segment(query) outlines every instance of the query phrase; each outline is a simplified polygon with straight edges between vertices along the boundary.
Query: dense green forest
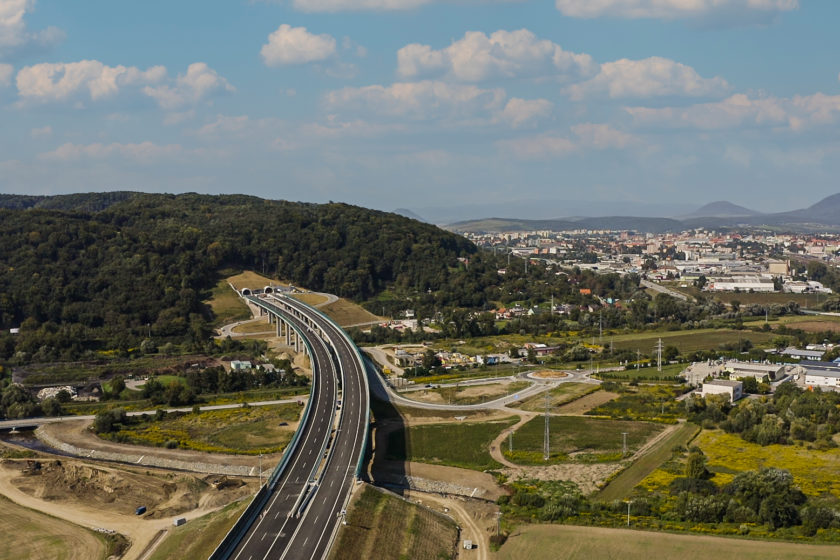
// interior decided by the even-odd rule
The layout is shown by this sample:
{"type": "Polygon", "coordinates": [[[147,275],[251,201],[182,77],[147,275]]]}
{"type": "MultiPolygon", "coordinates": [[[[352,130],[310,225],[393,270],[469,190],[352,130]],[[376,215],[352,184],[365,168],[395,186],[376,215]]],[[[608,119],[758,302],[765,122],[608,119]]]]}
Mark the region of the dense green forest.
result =
{"type": "Polygon", "coordinates": [[[409,286],[418,291],[435,291],[449,282],[451,271],[458,270],[459,260],[478,251],[469,241],[437,228],[393,214],[333,203],[321,205],[264,200],[247,196],[167,195],[132,193],[107,193],[46,198],[8,195],[0,197],[0,330],[0,359],[47,361],[78,358],[91,349],[124,349],[138,346],[147,336],[190,343],[199,348],[209,336],[210,310],[204,303],[224,268],[250,269],[284,278],[313,290],[323,290],[359,301],[371,298],[393,284],[409,286]],[[11,327],[22,328],[17,336],[7,334],[11,327]]]}

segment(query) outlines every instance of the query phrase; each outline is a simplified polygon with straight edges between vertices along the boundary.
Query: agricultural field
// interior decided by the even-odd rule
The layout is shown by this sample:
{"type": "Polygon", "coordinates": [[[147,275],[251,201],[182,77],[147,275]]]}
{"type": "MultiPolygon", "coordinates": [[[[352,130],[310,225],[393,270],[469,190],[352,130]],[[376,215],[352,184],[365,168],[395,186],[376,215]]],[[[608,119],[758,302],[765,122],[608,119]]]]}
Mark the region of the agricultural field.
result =
{"type": "MultiPolygon", "coordinates": [[[[627,454],[632,454],[651,438],[663,430],[664,426],[655,423],[631,421],[621,421],[573,416],[551,416],[549,422],[549,436],[550,454],[548,463],[572,462],[587,463],[618,462],[625,456],[622,451],[623,443],[623,432],[627,434],[627,454]]],[[[544,417],[535,417],[516,431],[513,436],[513,452],[509,451],[508,444],[504,444],[504,456],[513,462],[524,465],[545,465],[543,450],[544,440],[544,417]]]]}
{"type": "Polygon", "coordinates": [[[616,371],[604,372],[596,375],[595,377],[606,380],[630,380],[634,379],[647,380],[675,381],[680,374],[689,364],[681,363],[675,364],[666,364],[662,366],[662,371],[658,370],[655,365],[647,367],[636,368],[631,366],[624,371],[616,371]]]}
{"type": "Polygon", "coordinates": [[[225,535],[244,511],[251,499],[245,499],[233,503],[220,510],[193,520],[182,526],[170,529],[168,535],[153,552],[148,560],[170,560],[178,558],[208,558],[225,535]]]}
{"type": "Polygon", "coordinates": [[[468,405],[482,403],[500,398],[520,391],[529,387],[532,383],[525,381],[516,382],[446,387],[441,387],[419,391],[406,392],[403,396],[410,399],[424,402],[453,404],[460,405],[468,405]]]}
{"type": "Polygon", "coordinates": [[[840,317],[834,316],[825,316],[804,315],[800,316],[780,317],[777,323],[793,329],[800,329],[806,332],[820,332],[829,331],[836,332],[840,331],[840,317]]]}
{"type": "Polygon", "coordinates": [[[22,558],[32,558],[78,560],[105,559],[109,554],[108,546],[103,536],[80,526],[16,504],[0,496],[0,508],[4,514],[0,518],[0,533],[4,534],[0,546],[0,560],[18,560],[22,558]]]}
{"type": "Polygon", "coordinates": [[[247,407],[179,414],[168,414],[163,420],[157,421],[151,416],[137,424],[132,424],[109,436],[114,441],[151,446],[161,446],[219,453],[256,455],[280,452],[284,449],[293,436],[302,408],[297,403],[262,407],[247,407]]]}
{"type": "Polygon", "coordinates": [[[628,387],[623,387],[618,397],[591,410],[586,414],[598,416],[605,416],[616,419],[653,421],[657,422],[674,423],[679,419],[687,416],[684,404],[675,400],[682,390],[675,385],[659,385],[640,385],[636,388],[628,387]]]}
{"type": "Polygon", "coordinates": [[[495,469],[502,466],[489,455],[489,445],[504,429],[516,423],[517,418],[511,417],[505,419],[488,421],[477,423],[469,422],[419,425],[408,427],[407,437],[405,429],[397,430],[389,434],[387,459],[394,460],[413,461],[479,470],[495,469]]]}
{"type": "Polygon", "coordinates": [[[682,560],[707,560],[711,558],[736,558],[740,560],[795,560],[810,559],[817,560],[838,558],[840,550],[837,546],[763,541],[696,535],[565,525],[527,525],[516,529],[497,554],[498,560],[554,560],[592,558],[607,560],[648,560],[656,558],[678,558],[682,560]]]}
{"type": "Polygon", "coordinates": [[[458,530],[454,522],[441,515],[366,485],[351,505],[346,519],[347,524],[341,527],[330,560],[366,560],[373,557],[379,560],[446,560],[455,558],[458,535],[458,530]]]}
{"type": "Polygon", "coordinates": [[[643,353],[650,354],[661,337],[664,346],[675,346],[681,354],[685,354],[700,350],[714,349],[721,345],[748,339],[757,347],[767,346],[775,335],[773,333],[746,331],[731,329],[696,329],[683,331],[648,332],[618,335],[610,338],[615,350],[639,350],[643,353]]]}
{"type": "MultiPolygon", "coordinates": [[[[571,382],[560,384],[553,388],[549,392],[549,407],[554,408],[563,405],[600,390],[600,385],[595,385],[587,383],[577,383],[571,382]]],[[[511,407],[528,411],[537,412],[543,411],[545,407],[545,395],[542,393],[517,403],[511,407]]]]}
{"type": "Polygon", "coordinates": [[[214,326],[218,327],[226,324],[251,318],[251,312],[248,307],[234,290],[229,286],[229,279],[221,279],[211,292],[211,297],[208,302],[215,316],[214,326]]]}

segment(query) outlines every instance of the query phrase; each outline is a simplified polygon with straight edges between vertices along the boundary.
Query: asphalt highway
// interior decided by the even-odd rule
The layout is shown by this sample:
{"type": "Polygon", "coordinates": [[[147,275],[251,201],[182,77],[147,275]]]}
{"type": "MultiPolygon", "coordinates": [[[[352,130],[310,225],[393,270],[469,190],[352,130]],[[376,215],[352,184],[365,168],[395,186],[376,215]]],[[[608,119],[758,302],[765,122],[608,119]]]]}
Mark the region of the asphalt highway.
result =
{"type": "MultiPolygon", "coordinates": [[[[317,336],[308,336],[314,356],[311,356],[314,388],[313,401],[308,423],[302,427],[301,440],[289,460],[288,466],[277,482],[273,492],[256,522],[250,528],[230,558],[248,560],[268,558],[280,558],[292,532],[285,529],[293,509],[302,494],[308,487],[312,474],[321,461],[323,450],[332,429],[338,386],[337,371],[326,342],[317,336]]],[[[287,321],[295,323],[304,333],[309,328],[300,321],[283,314],[287,321]]]]}
{"type": "Polygon", "coordinates": [[[318,327],[312,331],[302,318],[292,318],[292,313],[283,312],[284,319],[291,320],[306,334],[314,351],[313,368],[316,392],[309,423],[303,429],[301,443],[290,459],[289,466],[277,484],[266,506],[231,557],[238,560],[277,559],[321,559],[327,557],[355,480],[355,472],[363,450],[367,430],[368,396],[364,370],[353,345],[346,335],[320,314],[291,298],[270,296],[262,299],[263,305],[289,309],[318,327]],[[338,413],[338,427],[331,442],[326,440],[334,424],[333,411],[338,413]],[[342,386],[342,404],[336,412],[336,392],[339,379],[342,386]],[[318,334],[319,330],[325,333],[335,351],[318,334]],[[329,443],[324,464],[322,449],[325,443],[329,443]]]}

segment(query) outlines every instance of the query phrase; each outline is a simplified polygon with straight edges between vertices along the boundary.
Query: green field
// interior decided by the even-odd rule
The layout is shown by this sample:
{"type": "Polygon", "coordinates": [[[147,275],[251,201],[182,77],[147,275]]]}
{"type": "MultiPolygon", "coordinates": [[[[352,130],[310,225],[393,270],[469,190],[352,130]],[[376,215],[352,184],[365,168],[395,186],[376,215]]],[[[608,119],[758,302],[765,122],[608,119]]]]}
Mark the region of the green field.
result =
{"type": "Polygon", "coordinates": [[[629,495],[636,486],[657,469],[661,467],[672,455],[674,447],[686,446],[695,436],[699,431],[699,427],[689,423],[683,423],[674,432],[660,441],[651,449],[613,479],[598,493],[597,498],[605,502],[622,499],[629,495]]]}
{"type": "Polygon", "coordinates": [[[259,407],[235,408],[195,413],[171,414],[161,421],[155,421],[151,418],[129,426],[109,436],[109,439],[142,445],[176,447],[210,452],[254,455],[281,452],[293,436],[294,428],[302,409],[297,403],[259,407]]]}
{"type": "Polygon", "coordinates": [[[346,518],[347,524],[341,527],[330,557],[331,560],[365,560],[373,558],[380,560],[445,560],[455,558],[458,535],[456,524],[443,516],[366,485],[351,507],[346,518]]]}
{"type": "MultiPolygon", "coordinates": [[[[756,346],[760,347],[769,343],[775,335],[771,333],[738,330],[732,329],[696,329],[692,330],[657,332],[647,332],[619,335],[610,338],[615,350],[638,350],[645,354],[651,355],[655,346],[661,337],[664,346],[675,346],[683,355],[698,350],[712,350],[718,348],[722,344],[737,343],[739,339],[744,340],[749,339],[756,346]]],[[[605,338],[605,345],[609,344],[605,338]]]]}
{"type": "Polygon", "coordinates": [[[213,323],[216,327],[235,322],[249,319],[252,315],[248,307],[234,290],[230,287],[228,279],[223,279],[212,289],[211,298],[208,302],[215,316],[213,323]]]}
{"type": "Polygon", "coordinates": [[[644,380],[659,379],[671,381],[675,381],[679,374],[690,364],[678,363],[676,364],[667,364],[662,366],[662,371],[658,371],[655,365],[651,367],[639,367],[641,368],[630,367],[624,371],[613,371],[597,374],[593,377],[606,380],[626,380],[639,379],[644,380]]]}
{"type": "Polygon", "coordinates": [[[582,559],[615,560],[651,560],[655,559],[706,560],[713,558],[748,560],[771,560],[835,559],[840,557],[840,546],[760,541],[699,535],[689,535],[565,525],[527,525],[518,529],[510,536],[497,555],[498,560],[551,560],[582,559]]]}
{"type": "MultiPolygon", "coordinates": [[[[588,463],[618,461],[622,459],[623,433],[627,433],[627,445],[628,453],[632,454],[652,436],[662,431],[663,426],[646,422],[611,420],[573,416],[551,416],[549,422],[549,433],[550,457],[548,463],[566,462],[570,461],[588,463]]],[[[513,452],[509,452],[508,441],[504,445],[504,453],[507,458],[516,463],[526,465],[546,464],[543,453],[544,437],[544,417],[536,417],[519,428],[513,435],[513,452]]]]}
{"type": "Polygon", "coordinates": [[[403,460],[445,465],[478,470],[498,469],[501,465],[492,459],[489,453],[489,445],[503,430],[516,422],[517,418],[511,417],[506,419],[479,423],[456,423],[419,425],[410,427],[407,438],[405,430],[398,430],[389,434],[387,459],[403,460]]]}
{"type": "Polygon", "coordinates": [[[171,528],[168,535],[154,551],[148,560],[168,560],[194,558],[203,559],[209,557],[248,505],[249,499],[244,499],[229,505],[218,511],[190,521],[184,525],[176,528],[171,528]]]}
{"type": "MultiPolygon", "coordinates": [[[[562,383],[549,391],[549,406],[552,408],[574,401],[584,396],[600,390],[600,385],[595,385],[587,383],[562,383]]],[[[544,410],[545,406],[545,394],[541,393],[510,406],[527,411],[534,411],[538,412],[544,410]]]]}

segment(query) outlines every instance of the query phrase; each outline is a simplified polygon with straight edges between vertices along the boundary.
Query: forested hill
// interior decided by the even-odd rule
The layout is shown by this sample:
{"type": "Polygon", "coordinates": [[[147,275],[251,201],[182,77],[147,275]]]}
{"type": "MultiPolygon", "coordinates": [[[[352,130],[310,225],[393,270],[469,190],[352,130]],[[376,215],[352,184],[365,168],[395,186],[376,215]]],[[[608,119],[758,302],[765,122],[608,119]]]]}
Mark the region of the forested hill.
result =
{"type": "MultiPolygon", "coordinates": [[[[251,269],[287,279],[297,284],[359,300],[368,299],[394,284],[432,291],[445,283],[458,257],[476,253],[476,247],[460,236],[393,214],[341,204],[318,205],[265,200],[249,196],[165,195],[134,193],[106,193],[61,198],[60,206],[70,210],[49,210],[51,197],[28,201],[18,196],[20,209],[0,208],[0,330],[0,359],[9,359],[14,352],[59,354],[38,356],[38,359],[74,359],[90,348],[118,348],[139,343],[151,327],[153,337],[177,337],[200,344],[208,337],[211,318],[203,302],[225,268],[251,269]],[[8,328],[22,326],[20,336],[8,336],[8,328]]],[[[4,196],[3,204],[10,207],[14,197],[4,196]]]]}

